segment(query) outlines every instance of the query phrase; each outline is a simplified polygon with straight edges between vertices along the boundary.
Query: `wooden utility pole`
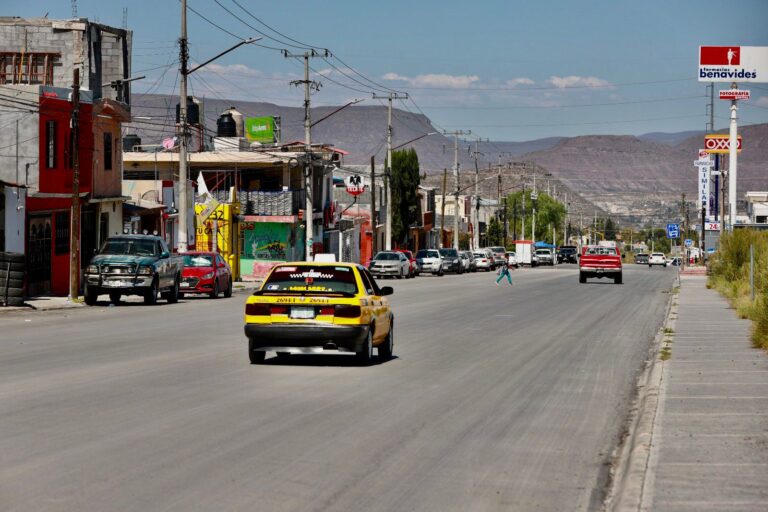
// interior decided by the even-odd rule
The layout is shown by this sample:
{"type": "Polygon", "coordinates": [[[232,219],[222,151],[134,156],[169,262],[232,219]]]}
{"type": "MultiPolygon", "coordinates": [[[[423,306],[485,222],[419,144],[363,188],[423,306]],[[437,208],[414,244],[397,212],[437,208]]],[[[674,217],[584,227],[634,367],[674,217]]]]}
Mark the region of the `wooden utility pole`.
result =
{"type": "Polygon", "coordinates": [[[375,183],[375,156],[371,156],[371,182],[370,186],[371,194],[371,214],[372,236],[372,256],[374,256],[378,253],[377,246],[377,240],[378,236],[377,229],[376,196],[375,183]]]}
{"type": "Polygon", "coordinates": [[[438,248],[443,248],[444,244],[444,217],[446,196],[447,176],[447,169],[444,169],[442,184],[442,191],[441,214],[440,237],[440,247],[438,248]]]}
{"type": "Polygon", "coordinates": [[[72,145],[71,151],[73,176],[72,181],[72,191],[70,221],[70,259],[69,300],[74,302],[79,296],[79,291],[80,215],[79,180],[79,94],[80,82],[79,69],[75,67],[72,91],[72,104],[71,123],[72,145]]]}

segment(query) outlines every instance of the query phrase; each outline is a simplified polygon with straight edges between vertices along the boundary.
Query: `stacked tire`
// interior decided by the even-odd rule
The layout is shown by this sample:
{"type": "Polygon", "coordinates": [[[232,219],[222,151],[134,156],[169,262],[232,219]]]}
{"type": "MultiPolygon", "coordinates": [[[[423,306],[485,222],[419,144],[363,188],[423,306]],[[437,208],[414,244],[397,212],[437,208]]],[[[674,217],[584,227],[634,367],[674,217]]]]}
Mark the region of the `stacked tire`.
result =
{"type": "Polygon", "coordinates": [[[25,257],[22,253],[0,252],[0,305],[5,306],[22,306],[24,302],[25,257]]]}

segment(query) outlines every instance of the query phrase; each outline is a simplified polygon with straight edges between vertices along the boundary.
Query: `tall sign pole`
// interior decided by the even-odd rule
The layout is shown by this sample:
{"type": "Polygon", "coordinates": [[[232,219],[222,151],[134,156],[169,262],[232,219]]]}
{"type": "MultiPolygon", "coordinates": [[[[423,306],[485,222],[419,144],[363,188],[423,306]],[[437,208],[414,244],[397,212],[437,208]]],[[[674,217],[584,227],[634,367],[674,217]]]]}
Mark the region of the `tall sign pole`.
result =
{"type": "Polygon", "coordinates": [[[453,132],[444,132],[445,135],[454,135],[454,170],[453,168],[455,185],[454,200],[454,221],[453,244],[453,248],[457,250],[459,249],[459,203],[458,205],[460,191],[459,180],[458,140],[459,135],[467,135],[471,134],[471,130],[465,131],[461,130],[457,130],[453,132]]]}
{"type": "MultiPolygon", "coordinates": [[[[733,231],[736,220],[737,208],[737,136],[737,99],[731,99],[730,116],[729,139],[729,171],[728,176],[729,198],[729,230],[733,231]]],[[[734,82],[731,87],[733,91],[738,88],[737,84],[734,82]]],[[[702,225],[702,230],[704,229],[704,225],[702,225]]]]}

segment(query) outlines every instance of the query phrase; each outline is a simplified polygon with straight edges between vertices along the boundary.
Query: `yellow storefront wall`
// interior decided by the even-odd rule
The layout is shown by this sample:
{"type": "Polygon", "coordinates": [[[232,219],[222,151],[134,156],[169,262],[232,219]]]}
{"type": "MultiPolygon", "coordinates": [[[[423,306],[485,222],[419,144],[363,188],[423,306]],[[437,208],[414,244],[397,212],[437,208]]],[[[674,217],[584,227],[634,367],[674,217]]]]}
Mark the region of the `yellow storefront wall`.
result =
{"type": "Polygon", "coordinates": [[[195,221],[196,231],[196,251],[214,251],[213,244],[214,223],[216,225],[216,250],[227,262],[231,268],[234,280],[240,280],[239,241],[236,217],[240,211],[239,203],[220,203],[212,210],[205,204],[195,204],[196,217],[195,221]]]}

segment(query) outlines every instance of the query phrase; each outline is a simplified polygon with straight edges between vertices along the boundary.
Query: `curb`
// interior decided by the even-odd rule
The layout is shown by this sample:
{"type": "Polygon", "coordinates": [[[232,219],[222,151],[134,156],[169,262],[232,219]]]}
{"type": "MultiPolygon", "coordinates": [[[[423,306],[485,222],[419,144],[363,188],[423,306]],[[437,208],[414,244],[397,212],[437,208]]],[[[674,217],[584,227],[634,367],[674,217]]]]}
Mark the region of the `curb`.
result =
{"type": "MultiPolygon", "coordinates": [[[[644,504],[646,491],[650,486],[653,477],[649,475],[649,461],[652,455],[652,442],[660,406],[660,390],[664,381],[665,364],[659,357],[666,328],[673,328],[676,320],[671,318],[671,314],[677,311],[677,293],[670,292],[665,319],[649,350],[649,357],[637,380],[637,394],[633,402],[621,441],[612,454],[606,495],[601,510],[624,512],[641,510],[644,504]]],[[[675,285],[679,290],[680,280],[678,276],[675,285]]]]}

